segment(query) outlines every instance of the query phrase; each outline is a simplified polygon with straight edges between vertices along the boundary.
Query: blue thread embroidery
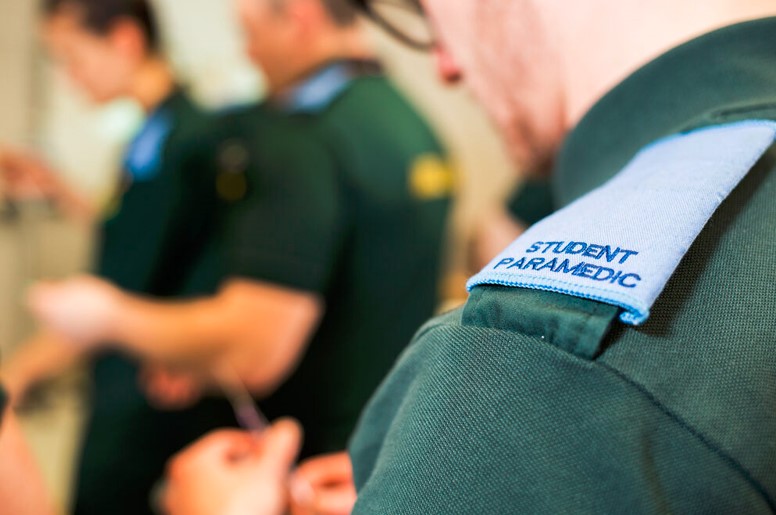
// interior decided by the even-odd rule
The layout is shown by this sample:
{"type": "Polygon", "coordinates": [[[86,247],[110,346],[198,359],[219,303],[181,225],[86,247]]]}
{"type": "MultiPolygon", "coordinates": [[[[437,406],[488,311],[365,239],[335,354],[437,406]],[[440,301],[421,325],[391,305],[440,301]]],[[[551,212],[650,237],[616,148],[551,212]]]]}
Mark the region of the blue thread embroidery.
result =
{"type": "Polygon", "coordinates": [[[626,310],[619,316],[623,322],[638,325],[648,319],[650,310],[683,257],[716,209],[774,142],[776,135],[776,121],[750,120],[706,128],[665,138],[646,147],[612,180],[531,228],[479,274],[470,280],[468,289],[487,284],[548,290],[616,305],[626,310]]]}
{"type": "MultiPolygon", "coordinates": [[[[526,262],[527,257],[505,257],[492,266],[493,271],[506,266],[507,271],[515,269],[540,271],[547,270],[554,273],[565,274],[601,282],[606,282],[626,288],[635,288],[642,279],[639,274],[588,263],[584,261],[572,263],[569,258],[559,262],[559,258],[533,258],[526,262]]],[[[599,260],[603,259],[610,264],[620,256],[619,264],[626,264],[631,257],[639,255],[639,252],[609,245],[601,245],[575,241],[571,242],[558,241],[546,242],[540,241],[533,244],[525,250],[525,254],[546,253],[573,255],[579,255],[599,260]]]]}

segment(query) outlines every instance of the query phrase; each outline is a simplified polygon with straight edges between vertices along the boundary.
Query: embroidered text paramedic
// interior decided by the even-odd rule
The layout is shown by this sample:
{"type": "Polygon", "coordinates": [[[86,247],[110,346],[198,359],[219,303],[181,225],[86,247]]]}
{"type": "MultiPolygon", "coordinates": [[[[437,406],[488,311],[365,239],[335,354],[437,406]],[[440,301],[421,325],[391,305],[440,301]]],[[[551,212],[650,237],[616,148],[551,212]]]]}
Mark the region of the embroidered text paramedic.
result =
{"type": "Polygon", "coordinates": [[[547,257],[524,256],[519,258],[515,257],[506,257],[502,259],[494,266],[493,270],[552,271],[558,274],[567,274],[600,282],[606,282],[626,288],[635,288],[642,279],[638,274],[628,272],[611,266],[626,265],[631,257],[638,255],[637,251],[616,247],[572,241],[554,241],[546,242],[538,241],[525,250],[526,254],[540,254],[547,257]],[[567,255],[589,258],[596,261],[591,263],[577,258],[566,258],[567,255]]]}

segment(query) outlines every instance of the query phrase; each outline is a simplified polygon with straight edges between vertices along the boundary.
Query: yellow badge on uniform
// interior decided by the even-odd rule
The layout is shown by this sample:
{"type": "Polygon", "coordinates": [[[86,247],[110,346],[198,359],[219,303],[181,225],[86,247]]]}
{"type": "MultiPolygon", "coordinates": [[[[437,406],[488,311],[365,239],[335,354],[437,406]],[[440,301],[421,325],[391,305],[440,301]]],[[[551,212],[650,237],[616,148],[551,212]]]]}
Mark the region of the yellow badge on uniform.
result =
{"type": "Polygon", "coordinates": [[[236,141],[228,141],[221,147],[218,159],[219,163],[219,171],[216,180],[216,189],[217,193],[221,199],[230,202],[235,202],[244,198],[248,190],[248,184],[246,176],[246,171],[249,164],[249,156],[248,151],[242,142],[236,141]]]}
{"type": "Polygon", "coordinates": [[[436,154],[424,154],[416,159],[412,165],[409,176],[409,183],[410,191],[413,197],[424,200],[430,200],[448,197],[452,194],[455,188],[456,180],[455,174],[453,168],[440,156],[436,154]]]}
{"type": "Polygon", "coordinates": [[[105,222],[110,220],[118,216],[122,210],[123,200],[124,196],[131,187],[134,181],[131,175],[127,173],[124,173],[114,191],[109,196],[106,201],[100,203],[100,212],[101,220],[105,222]]]}

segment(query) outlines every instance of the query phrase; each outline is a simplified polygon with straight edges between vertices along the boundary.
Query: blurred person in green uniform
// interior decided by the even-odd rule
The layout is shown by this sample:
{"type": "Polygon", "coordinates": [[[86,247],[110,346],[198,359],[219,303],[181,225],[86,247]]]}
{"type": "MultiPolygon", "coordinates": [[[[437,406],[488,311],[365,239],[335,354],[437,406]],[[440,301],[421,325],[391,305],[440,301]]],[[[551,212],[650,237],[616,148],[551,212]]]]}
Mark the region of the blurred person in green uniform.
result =
{"type": "MultiPolygon", "coordinates": [[[[98,104],[125,97],[138,102],[147,114],[144,124],[126,150],[118,192],[100,221],[96,274],[133,293],[163,297],[210,293],[209,287],[199,280],[198,263],[212,229],[216,203],[214,188],[218,145],[213,121],[196,107],[179,85],[160,51],[159,32],[149,3],[138,0],[45,0],[42,33],[51,54],[79,88],[98,104]]],[[[142,370],[138,361],[124,353],[106,350],[97,352],[51,331],[41,331],[2,367],[2,376],[13,400],[19,400],[34,383],[56,374],[83,358],[91,358],[93,384],[89,421],[78,467],[75,514],[127,513],[135,515],[150,512],[148,495],[171,455],[212,428],[236,423],[227,402],[210,398],[186,409],[163,411],[153,407],[140,388],[141,374],[155,374],[153,367],[142,370]]],[[[98,217],[96,210],[70,191],[40,160],[18,151],[5,150],[1,164],[13,194],[19,196],[36,192],[52,198],[68,213],[87,219],[98,217]]]]}
{"type": "Polygon", "coordinates": [[[232,199],[217,255],[227,279],[217,295],[176,304],[139,297],[105,281],[89,278],[37,287],[32,296],[33,310],[55,331],[88,347],[114,341],[127,351],[161,362],[239,376],[261,400],[260,407],[270,419],[288,415],[300,420],[306,434],[301,458],[343,451],[362,408],[421,322],[433,313],[437,302],[447,217],[454,180],[445,152],[428,126],[385,77],[364,40],[354,9],[344,0],[246,0],[239,3],[251,55],[267,76],[270,95],[251,124],[253,136],[244,149],[248,173],[219,176],[219,193],[232,199]]]}
{"type": "MultiPolygon", "coordinates": [[[[466,306],[424,326],[368,406],[350,445],[358,498],[354,514],[501,513],[772,513],[776,507],[776,382],[776,312],[773,308],[776,169],[776,6],[765,0],[661,1],[449,0],[359,0],[366,12],[395,35],[419,48],[435,49],[441,74],[447,81],[464,81],[498,122],[518,164],[553,178],[557,212],[533,225],[468,284],[472,293],[466,306]],[[421,36],[407,32],[389,13],[398,6],[435,27],[421,36]]],[[[248,474],[231,463],[200,469],[202,476],[235,473],[235,480],[248,474]]],[[[245,494],[237,480],[210,489],[210,498],[245,494]]]]}

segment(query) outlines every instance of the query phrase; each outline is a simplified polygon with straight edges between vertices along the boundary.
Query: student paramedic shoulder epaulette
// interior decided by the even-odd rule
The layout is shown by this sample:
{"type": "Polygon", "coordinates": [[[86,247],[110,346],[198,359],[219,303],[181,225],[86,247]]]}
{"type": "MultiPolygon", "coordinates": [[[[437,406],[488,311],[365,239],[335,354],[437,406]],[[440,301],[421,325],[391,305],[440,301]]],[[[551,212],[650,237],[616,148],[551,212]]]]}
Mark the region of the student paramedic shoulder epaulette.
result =
{"type": "Polygon", "coordinates": [[[776,121],[750,120],[724,125],[709,127],[665,138],[645,148],[616,176],[607,183],[530,228],[468,283],[469,290],[481,285],[496,285],[547,290],[590,299],[618,306],[624,309],[620,317],[624,323],[639,325],[648,319],[650,310],[683,257],[715,211],[770,147],[776,137],[776,121]]]}

